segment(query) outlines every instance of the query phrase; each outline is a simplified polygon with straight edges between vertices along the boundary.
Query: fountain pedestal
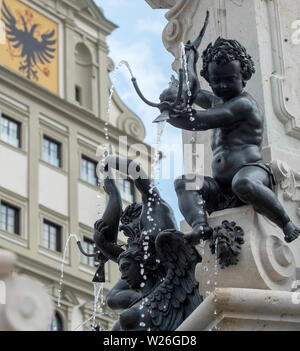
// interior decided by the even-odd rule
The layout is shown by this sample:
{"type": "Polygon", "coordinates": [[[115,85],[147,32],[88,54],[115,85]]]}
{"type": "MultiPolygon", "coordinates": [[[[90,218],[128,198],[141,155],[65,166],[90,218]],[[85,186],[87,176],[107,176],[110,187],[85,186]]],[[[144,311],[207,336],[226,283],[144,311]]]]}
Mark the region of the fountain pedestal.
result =
{"type": "MultiPolygon", "coordinates": [[[[198,247],[203,259],[201,263],[196,267],[196,278],[199,282],[200,293],[204,297],[204,301],[177,330],[208,330],[212,329],[231,330],[300,330],[300,294],[297,289],[300,285],[300,239],[288,244],[283,240],[283,232],[269,220],[255,212],[250,205],[216,212],[210,216],[209,223],[212,228],[221,224],[223,220],[234,221],[244,229],[245,234],[238,264],[221,269],[220,264],[215,270],[215,255],[211,254],[208,241],[198,247]]],[[[292,170],[283,162],[278,161],[271,163],[277,184],[275,191],[281,202],[287,210],[292,220],[299,226],[300,222],[298,205],[300,198],[299,174],[292,170]]],[[[181,228],[185,233],[190,230],[184,221],[181,228]]]]}
{"type": "Polygon", "coordinates": [[[299,293],[253,289],[229,288],[217,288],[180,326],[176,331],[205,331],[214,330],[237,331],[300,331],[300,304],[299,293]]]}

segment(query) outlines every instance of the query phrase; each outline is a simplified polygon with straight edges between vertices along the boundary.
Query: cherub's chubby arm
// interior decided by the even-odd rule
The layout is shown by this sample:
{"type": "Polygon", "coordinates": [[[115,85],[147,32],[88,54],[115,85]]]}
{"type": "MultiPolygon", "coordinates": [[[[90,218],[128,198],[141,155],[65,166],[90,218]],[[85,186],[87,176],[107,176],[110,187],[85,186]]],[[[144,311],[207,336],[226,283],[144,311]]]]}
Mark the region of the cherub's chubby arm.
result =
{"type": "Polygon", "coordinates": [[[114,286],[107,294],[106,299],[108,306],[112,309],[125,309],[129,307],[134,301],[141,297],[141,293],[135,290],[130,288],[126,281],[127,280],[120,279],[114,286]]]}
{"type": "Polygon", "coordinates": [[[251,113],[253,109],[253,105],[247,97],[239,97],[231,100],[216,107],[211,108],[205,111],[199,111],[193,110],[193,116],[192,120],[187,110],[179,115],[170,116],[172,117],[167,121],[174,126],[186,130],[192,130],[196,131],[212,129],[217,128],[224,128],[229,127],[236,123],[240,122],[247,119],[251,113]]]}
{"type": "Polygon", "coordinates": [[[213,107],[215,103],[218,99],[213,93],[203,89],[200,89],[195,96],[195,98],[193,102],[197,105],[205,109],[208,109],[213,107]]]}

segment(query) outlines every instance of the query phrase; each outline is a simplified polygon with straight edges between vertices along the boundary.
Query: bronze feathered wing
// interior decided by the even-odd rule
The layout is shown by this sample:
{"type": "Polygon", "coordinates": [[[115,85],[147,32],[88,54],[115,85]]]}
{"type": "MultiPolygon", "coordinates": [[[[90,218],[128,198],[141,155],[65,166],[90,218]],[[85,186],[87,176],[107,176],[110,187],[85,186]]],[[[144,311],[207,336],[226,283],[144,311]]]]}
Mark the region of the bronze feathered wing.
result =
{"type": "Polygon", "coordinates": [[[198,283],[195,279],[195,265],[202,260],[196,249],[185,241],[183,233],[175,230],[166,230],[158,234],[155,243],[157,255],[166,270],[166,274],[165,278],[152,293],[149,294],[144,304],[149,308],[152,321],[152,330],[160,331],[167,330],[171,331],[176,329],[199,305],[203,301],[198,290],[198,283]]]}
{"type": "Polygon", "coordinates": [[[23,15],[21,18],[23,26],[22,30],[17,28],[17,23],[16,19],[11,12],[3,0],[3,6],[1,10],[3,24],[4,22],[8,41],[12,43],[13,49],[21,48],[21,57],[25,59],[20,65],[19,70],[26,73],[27,78],[31,79],[32,77],[38,80],[37,71],[33,68],[39,63],[43,64],[50,63],[54,56],[54,52],[57,50],[53,47],[56,43],[56,40],[52,38],[55,34],[55,30],[45,33],[41,35],[42,40],[40,41],[34,37],[35,31],[38,26],[36,23],[29,29],[23,15]]]}

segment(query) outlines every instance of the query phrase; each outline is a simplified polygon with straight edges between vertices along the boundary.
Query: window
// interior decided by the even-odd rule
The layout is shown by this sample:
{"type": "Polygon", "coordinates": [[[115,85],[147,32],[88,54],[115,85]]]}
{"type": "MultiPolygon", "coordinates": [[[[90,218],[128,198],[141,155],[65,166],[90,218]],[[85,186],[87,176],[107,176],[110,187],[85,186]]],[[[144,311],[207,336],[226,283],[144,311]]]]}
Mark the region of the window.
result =
{"type": "Polygon", "coordinates": [[[134,184],[132,180],[130,179],[124,178],[121,176],[120,175],[119,183],[119,187],[122,199],[123,199],[129,202],[133,202],[135,201],[134,190],[134,184]]]}
{"type": "MultiPolygon", "coordinates": [[[[83,243],[83,247],[84,251],[88,254],[93,254],[94,252],[94,241],[85,237],[84,238],[83,243]]],[[[95,265],[94,257],[90,257],[84,256],[83,255],[82,260],[83,263],[94,267],[95,265]]]]}
{"type": "Polygon", "coordinates": [[[44,247],[49,249],[55,251],[61,252],[61,227],[46,220],[44,220],[43,225],[43,234],[42,243],[44,247]]]}
{"type": "Polygon", "coordinates": [[[55,314],[52,320],[48,330],[51,331],[63,331],[63,325],[62,320],[60,316],[56,311],[55,314]]]}
{"type": "Polygon", "coordinates": [[[44,161],[52,165],[57,167],[61,167],[61,144],[45,136],[43,138],[43,144],[42,157],[44,161]]]}
{"type": "Polygon", "coordinates": [[[97,185],[97,178],[96,171],[97,163],[94,161],[84,156],[82,156],[81,161],[81,179],[86,181],[91,184],[96,185],[97,185]]]}
{"type": "Polygon", "coordinates": [[[82,96],[81,89],[77,84],[75,87],[75,100],[81,104],[82,102],[82,96]]]}
{"type": "Polygon", "coordinates": [[[20,234],[20,228],[19,224],[20,216],[20,210],[17,208],[6,203],[2,202],[1,203],[1,209],[0,226],[1,230],[16,234],[20,234]]]}
{"type": "Polygon", "coordinates": [[[4,115],[1,115],[1,140],[9,144],[18,148],[22,147],[21,146],[21,137],[20,139],[21,124],[4,115]]]}

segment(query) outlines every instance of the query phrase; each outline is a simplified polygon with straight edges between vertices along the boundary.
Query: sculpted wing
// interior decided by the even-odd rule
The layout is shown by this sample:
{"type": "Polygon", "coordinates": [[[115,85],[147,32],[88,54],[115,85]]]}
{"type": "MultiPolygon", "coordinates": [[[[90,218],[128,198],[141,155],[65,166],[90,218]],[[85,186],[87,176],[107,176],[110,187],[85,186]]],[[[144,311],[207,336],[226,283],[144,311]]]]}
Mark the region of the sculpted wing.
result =
{"type": "Polygon", "coordinates": [[[155,243],[157,255],[166,269],[166,274],[165,278],[153,292],[148,297],[144,305],[149,307],[153,325],[155,330],[175,330],[202,301],[201,297],[198,291],[198,284],[195,279],[194,275],[195,273],[194,269],[196,264],[201,261],[201,257],[193,246],[189,245],[184,239],[183,233],[175,230],[166,230],[157,235],[155,243]]]}

